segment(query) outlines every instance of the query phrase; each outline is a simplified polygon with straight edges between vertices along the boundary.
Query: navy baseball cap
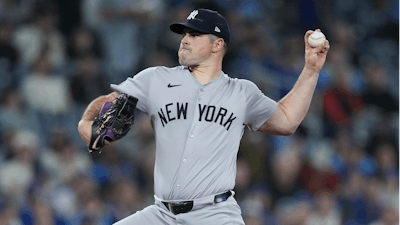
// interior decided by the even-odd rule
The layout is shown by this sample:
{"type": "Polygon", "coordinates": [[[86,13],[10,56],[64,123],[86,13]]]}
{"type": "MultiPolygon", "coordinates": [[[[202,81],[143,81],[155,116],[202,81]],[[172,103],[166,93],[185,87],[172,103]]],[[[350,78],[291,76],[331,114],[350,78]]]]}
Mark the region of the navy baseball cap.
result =
{"type": "Polygon", "coordinates": [[[170,26],[170,30],[178,34],[182,34],[185,27],[191,28],[197,31],[208,34],[213,34],[223,39],[228,45],[230,41],[230,31],[229,26],[226,19],[216,11],[205,9],[198,9],[191,12],[187,18],[186,22],[180,23],[174,23],[170,26]]]}

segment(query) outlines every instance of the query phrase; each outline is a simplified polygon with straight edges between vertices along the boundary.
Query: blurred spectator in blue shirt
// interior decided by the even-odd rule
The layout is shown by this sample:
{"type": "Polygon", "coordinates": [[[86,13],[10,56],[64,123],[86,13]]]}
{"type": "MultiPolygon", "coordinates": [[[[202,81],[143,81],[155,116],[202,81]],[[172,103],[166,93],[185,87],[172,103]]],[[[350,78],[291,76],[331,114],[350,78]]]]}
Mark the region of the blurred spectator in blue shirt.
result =
{"type": "Polygon", "coordinates": [[[107,147],[102,155],[98,157],[91,170],[92,175],[95,180],[101,188],[107,188],[110,183],[115,180],[128,179],[137,179],[138,173],[137,169],[131,162],[127,161],[125,156],[121,152],[115,145],[107,146],[107,147]]]}
{"type": "Polygon", "coordinates": [[[37,224],[46,225],[66,225],[65,221],[56,214],[52,208],[50,204],[43,200],[38,199],[34,199],[29,209],[21,211],[21,221],[22,219],[24,225],[39,225],[37,224]]]}

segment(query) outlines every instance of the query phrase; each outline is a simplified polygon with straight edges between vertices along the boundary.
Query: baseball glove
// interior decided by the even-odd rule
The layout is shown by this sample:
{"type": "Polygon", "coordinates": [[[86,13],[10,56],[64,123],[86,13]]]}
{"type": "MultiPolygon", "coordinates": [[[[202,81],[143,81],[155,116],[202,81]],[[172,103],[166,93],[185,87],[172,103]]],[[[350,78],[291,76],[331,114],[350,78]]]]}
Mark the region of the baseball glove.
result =
{"type": "Polygon", "coordinates": [[[101,152],[101,148],[105,146],[105,140],[110,142],[118,140],[125,136],[129,132],[130,128],[134,123],[134,112],[138,99],[134,97],[130,96],[126,94],[121,94],[112,102],[107,102],[103,105],[98,117],[95,117],[92,127],[91,137],[90,144],[88,148],[89,152],[95,151],[99,153],[101,152]]]}

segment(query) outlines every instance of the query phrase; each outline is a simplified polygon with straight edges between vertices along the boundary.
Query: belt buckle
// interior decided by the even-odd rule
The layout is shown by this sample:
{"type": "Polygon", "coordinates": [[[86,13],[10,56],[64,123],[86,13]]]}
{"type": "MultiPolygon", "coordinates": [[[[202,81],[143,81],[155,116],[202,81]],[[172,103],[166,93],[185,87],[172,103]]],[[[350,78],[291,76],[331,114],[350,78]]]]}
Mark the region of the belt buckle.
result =
{"type": "Polygon", "coordinates": [[[175,206],[179,206],[180,205],[185,204],[185,202],[181,201],[177,202],[167,202],[168,210],[172,212],[174,210],[170,209],[175,206]]]}
{"type": "Polygon", "coordinates": [[[182,213],[185,213],[189,211],[193,208],[193,202],[189,201],[182,201],[178,202],[173,202],[167,203],[168,207],[167,205],[168,210],[174,214],[175,215],[182,213]]]}

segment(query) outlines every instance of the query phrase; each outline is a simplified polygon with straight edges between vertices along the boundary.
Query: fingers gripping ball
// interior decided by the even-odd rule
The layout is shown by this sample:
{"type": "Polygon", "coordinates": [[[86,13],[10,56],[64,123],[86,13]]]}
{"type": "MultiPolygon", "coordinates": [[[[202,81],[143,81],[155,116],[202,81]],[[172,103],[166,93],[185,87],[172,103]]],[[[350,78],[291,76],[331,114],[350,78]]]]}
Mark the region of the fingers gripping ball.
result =
{"type": "Polygon", "coordinates": [[[121,94],[112,102],[106,102],[101,109],[98,117],[96,117],[92,125],[91,140],[88,148],[89,152],[96,151],[100,153],[100,149],[104,146],[106,140],[110,142],[118,140],[125,136],[129,132],[130,128],[134,123],[134,112],[138,99],[134,97],[125,94],[121,94]]]}
{"type": "Polygon", "coordinates": [[[309,36],[308,41],[309,45],[314,48],[322,44],[324,44],[326,39],[324,34],[322,32],[318,31],[315,31],[309,36]]]}

